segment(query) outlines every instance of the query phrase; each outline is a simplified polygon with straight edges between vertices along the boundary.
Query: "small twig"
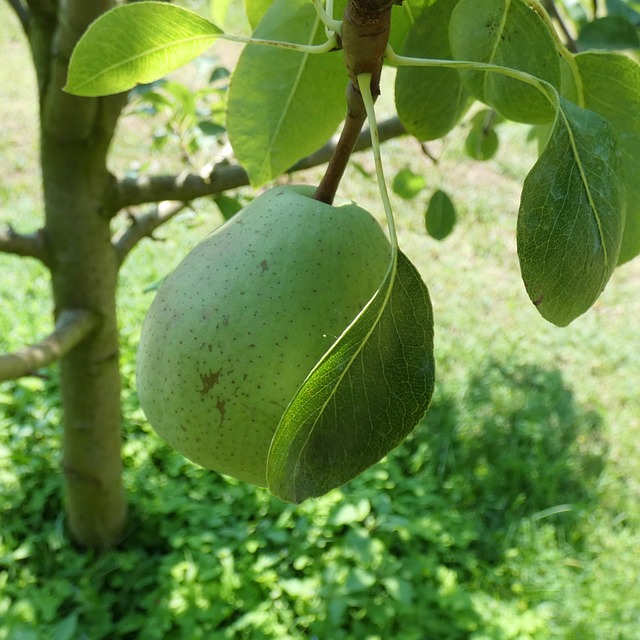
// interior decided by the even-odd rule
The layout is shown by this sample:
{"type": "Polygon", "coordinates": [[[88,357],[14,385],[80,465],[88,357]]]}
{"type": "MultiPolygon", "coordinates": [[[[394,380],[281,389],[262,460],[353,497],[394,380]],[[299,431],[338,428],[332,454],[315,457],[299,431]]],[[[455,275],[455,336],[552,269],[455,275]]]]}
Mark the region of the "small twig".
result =
{"type": "Polygon", "coordinates": [[[556,21],[566,40],[565,45],[569,51],[576,54],[578,48],[575,40],[557,9],[554,0],[545,0],[544,4],[545,8],[553,19],[556,21]]]}
{"type": "Polygon", "coordinates": [[[17,16],[25,33],[28,33],[30,17],[29,9],[19,0],[7,0],[9,4],[12,8],[17,16]]]}
{"type": "Polygon", "coordinates": [[[6,229],[0,231],[0,252],[38,259],[46,265],[49,264],[49,259],[44,238],[44,234],[42,230],[27,234],[17,233],[9,224],[6,229]]]}
{"type": "Polygon", "coordinates": [[[35,375],[38,370],[55,362],[74,348],[96,327],[98,320],[97,315],[88,310],[66,309],[59,314],[54,331],[41,341],[37,343],[8,354],[0,355],[0,381],[11,380],[30,375],[35,375]]]}
{"type": "Polygon", "coordinates": [[[130,223],[128,227],[118,234],[113,237],[112,244],[119,260],[119,265],[121,265],[132,250],[143,238],[148,237],[152,238],[155,230],[162,225],[170,220],[188,206],[186,203],[173,201],[166,201],[159,203],[146,213],[137,216],[129,215],[130,223]]]}
{"type": "Polygon", "coordinates": [[[322,179],[314,195],[315,199],[328,204],[332,204],[336,194],[338,187],[353,151],[359,135],[366,120],[366,112],[362,101],[362,97],[350,81],[347,90],[347,114],[341,134],[322,179]]]}

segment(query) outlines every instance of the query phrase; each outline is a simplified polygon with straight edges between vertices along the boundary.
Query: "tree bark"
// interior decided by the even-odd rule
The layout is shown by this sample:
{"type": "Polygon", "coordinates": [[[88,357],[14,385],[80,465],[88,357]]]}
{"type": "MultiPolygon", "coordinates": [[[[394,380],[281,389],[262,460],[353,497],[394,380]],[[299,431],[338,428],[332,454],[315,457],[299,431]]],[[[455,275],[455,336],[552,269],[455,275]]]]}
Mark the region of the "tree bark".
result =
{"type": "MultiPolygon", "coordinates": [[[[111,243],[110,218],[104,210],[112,178],[106,168],[106,155],[123,102],[122,96],[100,99],[83,99],[63,93],[68,62],[73,46],[90,21],[110,7],[111,2],[68,1],[61,3],[52,37],[48,68],[39,70],[41,94],[41,159],[45,206],[45,236],[50,262],[55,316],[63,309],[82,309],[92,312],[98,319],[97,328],[60,360],[60,378],[63,413],[63,466],[68,527],[74,539],[82,546],[93,548],[109,547],[117,541],[125,522],[126,504],[122,480],[119,352],[116,313],[117,257],[111,243]]],[[[48,34],[30,34],[40,47],[48,34]]]]}

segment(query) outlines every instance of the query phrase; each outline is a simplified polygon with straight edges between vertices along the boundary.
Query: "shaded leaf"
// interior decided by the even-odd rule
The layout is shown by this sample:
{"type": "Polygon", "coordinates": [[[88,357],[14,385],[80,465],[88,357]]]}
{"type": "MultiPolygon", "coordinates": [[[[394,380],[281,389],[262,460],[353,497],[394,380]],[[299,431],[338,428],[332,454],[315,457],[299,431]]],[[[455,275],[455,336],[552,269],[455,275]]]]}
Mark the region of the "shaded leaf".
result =
{"type": "MultiPolygon", "coordinates": [[[[397,71],[395,87],[395,102],[398,115],[403,125],[410,134],[421,140],[432,140],[442,137],[455,126],[469,106],[469,97],[463,86],[457,69],[429,68],[402,66],[397,71]]],[[[422,11],[410,28],[402,49],[404,55],[423,58],[452,59],[448,35],[448,26],[451,14],[458,0],[440,0],[422,11]]]]}
{"type": "Polygon", "coordinates": [[[640,66],[630,58],[619,54],[604,52],[589,52],[577,55],[576,59],[580,72],[584,94],[585,106],[605,118],[612,127],[617,137],[621,153],[626,191],[626,219],[619,259],[619,264],[628,261],[640,253],[640,66]]]}
{"type": "MultiPolygon", "coordinates": [[[[229,137],[239,162],[245,167],[253,185],[260,185],[278,176],[297,161],[318,149],[335,131],[345,114],[345,101],[344,94],[347,81],[346,69],[340,52],[316,55],[256,45],[248,45],[243,51],[232,77],[228,96],[227,123],[229,137]]],[[[325,38],[324,27],[316,15],[313,5],[307,0],[275,0],[264,16],[255,32],[255,37],[307,44],[323,42],[325,38]]]]}
{"type": "Polygon", "coordinates": [[[476,160],[483,161],[488,160],[494,156],[497,151],[499,144],[499,140],[493,125],[495,120],[496,112],[489,109],[485,109],[476,114],[471,122],[471,127],[465,141],[465,152],[472,158],[476,160]]]}
{"type": "Polygon", "coordinates": [[[588,23],[581,29],[577,41],[579,49],[583,51],[593,49],[610,50],[639,49],[640,41],[636,29],[625,16],[605,16],[588,23]]]}
{"type": "Polygon", "coordinates": [[[620,175],[620,155],[614,134],[609,124],[594,112],[579,108],[568,101],[561,100],[553,131],[546,147],[524,182],[517,226],[518,252],[523,280],[529,296],[543,317],[559,326],[564,326],[589,309],[603,290],[617,263],[624,223],[624,187],[620,175]]]}
{"type": "Polygon", "coordinates": [[[629,4],[628,0],[606,0],[606,6],[608,15],[625,17],[633,26],[640,27],[640,3],[636,1],[629,4]]]}
{"type": "MultiPolygon", "coordinates": [[[[513,0],[460,0],[452,14],[449,30],[451,48],[455,59],[493,64],[525,72],[558,88],[561,81],[559,57],[553,37],[539,15],[522,2],[513,0]]],[[[555,110],[546,97],[534,87],[519,80],[493,72],[465,71],[460,73],[469,92],[484,103],[493,107],[507,119],[529,123],[541,123],[554,120],[555,110]]]]}
{"type": "Polygon", "coordinates": [[[432,309],[427,289],[415,268],[405,256],[399,253],[396,270],[390,269],[382,286],[368,305],[316,367],[299,390],[282,417],[271,444],[267,468],[268,487],[274,494],[287,501],[299,502],[309,497],[317,496],[344,484],[381,459],[410,433],[427,410],[433,392],[434,376],[432,309]]]}
{"type": "Polygon", "coordinates": [[[214,198],[214,200],[225,220],[228,220],[242,209],[242,204],[238,199],[222,194],[220,194],[214,198]]]}
{"type": "Polygon", "coordinates": [[[95,96],[119,93],[132,88],[137,84],[148,83],[159,79],[190,61],[208,49],[222,32],[219,28],[194,12],[163,2],[138,2],[119,6],[100,16],[81,37],[71,57],[65,91],[79,96],[95,96]]]}
{"type": "Polygon", "coordinates": [[[433,0],[403,0],[402,4],[395,4],[392,6],[391,21],[391,27],[389,43],[395,52],[400,52],[409,31],[418,18],[425,7],[433,3],[433,0]]]}
{"type": "Polygon", "coordinates": [[[456,222],[456,213],[454,205],[447,193],[441,190],[436,190],[430,199],[425,214],[425,225],[427,233],[436,240],[444,240],[452,231],[456,222]]]}
{"type": "Polygon", "coordinates": [[[409,169],[402,169],[395,176],[392,186],[393,191],[402,198],[408,200],[413,198],[426,187],[426,181],[423,176],[415,173],[409,169]]]}

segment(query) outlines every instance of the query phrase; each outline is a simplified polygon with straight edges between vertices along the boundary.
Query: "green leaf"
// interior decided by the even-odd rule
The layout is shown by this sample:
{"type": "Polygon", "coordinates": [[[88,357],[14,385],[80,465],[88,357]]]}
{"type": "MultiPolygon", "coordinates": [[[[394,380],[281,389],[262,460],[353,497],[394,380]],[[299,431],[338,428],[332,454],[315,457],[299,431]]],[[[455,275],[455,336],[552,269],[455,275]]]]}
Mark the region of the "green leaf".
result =
{"type": "Polygon", "coordinates": [[[456,222],[456,213],[454,205],[447,193],[441,190],[436,190],[429,201],[425,215],[425,225],[427,233],[436,240],[444,240],[452,231],[456,222]]]}
{"type": "Polygon", "coordinates": [[[228,220],[242,209],[242,203],[236,198],[235,198],[222,194],[215,197],[214,200],[225,220],[228,220]]]}
{"type": "Polygon", "coordinates": [[[403,0],[402,4],[395,4],[392,6],[391,21],[391,27],[389,43],[395,52],[400,52],[409,31],[425,7],[430,4],[433,4],[433,0],[403,0]]]}
{"type": "Polygon", "coordinates": [[[418,195],[426,186],[426,181],[423,176],[415,173],[409,169],[402,169],[395,176],[392,186],[393,191],[399,196],[404,199],[409,200],[418,195]]]}
{"type": "Polygon", "coordinates": [[[245,11],[250,25],[254,30],[262,19],[272,3],[273,0],[245,0],[245,11]]]}
{"type": "Polygon", "coordinates": [[[426,412],[430,402],[434,385],[433,322],[432,309],[427,289],[412,263],[400,252],[396,270],[390,269],[380,289],[364,310],[322,359],[299,390],[282,417],[271,444],[267,466],[268,489],[286,501],[299,502],[309,497],[318,496],[344,484],[381,459],[407,436],[426,412]]]}
{"type": "Polygon", "coordinates": [[[472,120],[470,129],[465,141],[465,152],[472,158],[476,160],[483,161],[491,159],[497,151],[499,144],[499,140],[496,132],[493,126],[495,119],[496,112],[489,109],[485,109],[476,114],[472,120]]]}
{"type": "MultiPolygon", "coordinates": [[[[344,95],[347,79],[345,65],[339,52],[316,55],[256,45],[248,45],[243,51],[231,80],[228,99],[227,118],[228,134],[238,160],[246,169],[254,186],[261,185],[278,176],[300,159],[315,151],[332,135],[343,118],[346,109],[344,95]]],[[[256,37],[308,44],[325,41],[324,27],[318,18],[312,4],[306,0],[275,0],[254,33],[256,37]]]]}
{"type": "Polygon", "coordinates": [[[625,16],[605,16],[586,24],[581,30],[578,37],[577,43],[580,50],[598,49],[603,50],[613,50],[636,49],[640,48],[640,41],[636,29],[625,16]]]}
{"type": "Polygon", "coordinates": [[[640,253],[640,152],[640,66],[630,58],[619,54],[604,52],[581,53],[575,58],[579,69],[584,93],[585,107],[599,114],[609,122],[617,136],[622,156],[627,201],[626,220],[619,260],[619,264],[628,261],[640,253]]]}
{"type": "MultiPolygon", "coordinates": [[[[420,140],[432,140],[442,137],[455,126],[469,106],[468,95],[462,84],[458,71],[451,69],[401,66],[397,72],[395,87],[395,100],[398,116],[408,132],[420,140]]],[[[459,0],[442,0],[425,8],[409,30],[402,51],[403,55],[424,58],[452,59],[448,35],[448,25],[453,10],[459,0]]]]}
{"type": "Polygon", "coordinates": [[[579,108],[571,103],[561,99],[557,117],[549,142],[524,182],[517,226],[518,252],[523,280],[529,296],[543,317],[559,326],[564,326],[589,309],[603,290],[617,264],[624,223],[624,186],[620,176],[620,155],[614,133],[608,123],[594,112],[579,108]]]}
{"type": "Polygon", "coordinates": [[[212,21],[216,24],[223,26],[226,26],[227,17],[229,13],[229,9],[233,0],[210,0],[209,5],[209,9],[212,21]]]}
{"type": "Polygon", "coordinates": [[[629,0],[607,0],[606,2],[607,14],[613,16],[620,16],[624,17],[633,25],[640,28],[640,2],[629,2],[629,0]]]}
{"type": "MultiPolygon", "coordinates": [[[[451,48],[455,59],[493,64],[525,72],[558,88],[561,81],[559,56],[554,39],[540,16],[520,0],[460,0],[452,15],[449,30],[451,48]]],[[[555,116],[555,109],[544,95],[534,87],[519,80],[493,72],[467,71],[461,73],[465,86],[473,96],[495,109],[507,119],[529,123],[541,123],[553,120],[555,116]]]]}
{"type": "Polygon", "coordinates": [[[117,7],[99,17],[82,36],[72,54],[65,91],[80,96],[95,96],[119,93],[133,88],[136,84],[152,82],[179,68],[207,50],[222,32],[219,28],[194,12],[163,2],[137,2],[117,7]]]}

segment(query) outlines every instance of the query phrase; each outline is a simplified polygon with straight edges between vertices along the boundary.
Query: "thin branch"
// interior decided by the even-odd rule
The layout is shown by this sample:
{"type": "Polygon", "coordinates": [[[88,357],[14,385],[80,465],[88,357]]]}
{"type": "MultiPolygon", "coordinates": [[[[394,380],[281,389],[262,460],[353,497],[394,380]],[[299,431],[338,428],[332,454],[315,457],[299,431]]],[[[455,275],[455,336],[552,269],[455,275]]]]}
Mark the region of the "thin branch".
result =
{"type": "MultiPolygon", "coordinates": [[[[249,184],[249,179],[245,170],[238,164],[219,164],[205,168],[200,174],[186,173],[180,175],[148,176],[120,179],[117,183],[114,210],[118,211],[134,205],[167,201],[180,201],[185,202],[235,189],[249,184]]],[[[321,165],[329,161],[338,143],[339,136],[334,136],[319,150],[294,165],[286,173],[291,173],[321,165]]],[[[383,142],[407,133],[396,116],[379,124],[380,140],[383,142]]],[[[371,147],[370,131],[366,129],[360,133],[354,151],[364,150],[371,147]]]]}
{"type": "Polygon", "coordinates": [[[0,252],[3,252],[38,259],[46,265],[50,263],[44,237],[44,234],[42,230],[27,234],[23,234],[17,233],[10,225],[5,229],[0,231],[0,252]]]}
{"type": "Polygon", "coordinates": [[[545,0],[543,3],[544,7],[552,18],[556,21],[565,38],[565,45],[569,51],[575,54],[578,50],[577,44],[571,32],[565,23],[556,6],[554,0],[545,0]]]}
{"type": "Polygon", "coordinates": [[[361,94],[349,80],[347,91],[347,112],[343,128],[333,154],[330,159],[326,170],[314,195],[317,200],[328,204],[332,204],[338,188],[360,133],[367,117],[361,94]]]}
{"type": "Polygon", "coordinates": [[[29,9],[19,0],[7,0],[7,1],[14,11],[18,18],[25,33],[28,33],[30,17],[29,9]]]}
{"type": "Polygon", "coordinates": [[[132,250],[144,237],[153,237],[153,232],[159,227],[170,220],[188,206],[186,203],[177,201],[165,201],[159,203],[146,213],[136,216],[131,216],[131,222],[129,226],[118,234],[113,237],[112,242],[115,251],[118,257],[120,266],[132,250]]]}
{"type": "Polygon", "coordinates": [[[8,354],[0,355],[0,381],[11,380],[30,375],[34,375],[37,370],[49,365],[58,360],[76,346],[96,327],[98,320],[97,316],[91,311],[74,309],[65,309],[59,315],[54,331],[41,341],[37,343],[8,354]]]}

